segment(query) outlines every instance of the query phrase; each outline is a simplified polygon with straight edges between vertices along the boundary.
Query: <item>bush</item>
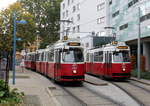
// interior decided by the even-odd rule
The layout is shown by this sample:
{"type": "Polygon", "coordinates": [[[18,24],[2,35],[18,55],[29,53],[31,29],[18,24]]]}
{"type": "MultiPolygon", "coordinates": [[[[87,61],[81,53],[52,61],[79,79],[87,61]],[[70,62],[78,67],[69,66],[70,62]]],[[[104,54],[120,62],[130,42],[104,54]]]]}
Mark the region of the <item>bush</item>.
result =
{"type": "Polygon", "coordinates": [[[22,91],[21,93],[17,92],[18,90],[16,88],[11,90],[10,89],[8,85],[7,86],[3,80],[0,80],[0,104],[5,104],[9,106],[9,105],[12,106],[14,105],[12,104],[21,104],[23,101],[24,94],[22,91]]]}
{"type": "MultiPolygon", "coordinates": [[[[150,80],[150,72],[147,71],[143,72],[141,70],[141,78],[150,80]]],[[[132,71],[131,74],[133,77],[137,77],[137,71],[139,70],[136,69],[132,71]]]]}

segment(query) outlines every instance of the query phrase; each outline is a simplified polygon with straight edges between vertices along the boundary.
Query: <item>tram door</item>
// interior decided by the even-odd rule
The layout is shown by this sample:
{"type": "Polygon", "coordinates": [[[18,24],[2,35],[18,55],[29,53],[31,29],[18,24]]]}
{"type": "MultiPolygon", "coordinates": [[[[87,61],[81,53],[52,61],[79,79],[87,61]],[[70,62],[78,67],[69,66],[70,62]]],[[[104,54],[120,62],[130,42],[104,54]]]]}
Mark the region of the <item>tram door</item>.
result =
{"type": "Polygon", "coordinates": [[[110,76],[111,72],[112,62],[112,56],[111,52],[105,52],[105,62],[104,75],[106,76],[110,76]]]}
{"type": "Polygon", "coordinates": [[[94,69],[94,62],[93,64],[94,58],[93,53],[90,53],[90,73],[93,73],[94,69]]]}
{"type": "Polygon", "coordinates": [[[60,78],[60,74],[61,70],[60,67],[61,69],[61,61],[60,57],[61,59],[60,52],[58,49],[56,52],[55,50],[55,60],[56,60],[54,72],[54,79],[56,79],[56,80],[60,78]]]}

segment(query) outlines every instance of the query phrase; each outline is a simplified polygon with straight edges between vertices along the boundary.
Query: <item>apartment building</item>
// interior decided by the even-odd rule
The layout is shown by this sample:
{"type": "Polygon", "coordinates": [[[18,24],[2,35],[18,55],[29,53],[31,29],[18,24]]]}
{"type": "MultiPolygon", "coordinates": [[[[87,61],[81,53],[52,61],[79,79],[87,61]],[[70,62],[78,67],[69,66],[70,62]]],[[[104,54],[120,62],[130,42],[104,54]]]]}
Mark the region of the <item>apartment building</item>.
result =
{"type": "Polygon", "coordinates": [[[137,39],[139,34],[140,34],[141,40],[141,53],[144,57],[145,55],[146,63],[146,70],[150,70],[150,0],[63,0],[61,4],[61,20],[69,20],[69,22],[61,22],[60,29],[61,30],[60,39],[64,38],[62,37],[66,35],[67,35],[71,38],[80,38],[83,43],[85,48],[89,49],[94,47],[94,38],[98,36],[111,36],[115,35],[118,41],[125,41],[131,48],[131,54],[137,57],[137,39]]]}
{"type": "Polygon", "coordinates": [[[144,57],[145,55],[146,63],[146,70],[150,70],[150,0],[110,0],[110,7],[109,5],[110,14],[109,14],[111,26],[115,28],[116,35],[118,40],[120,41],[124,41],[131,46],[131,54],[137,57],[137,39],[139,34],[140,34],[141,40],[141,53],[144,57]]]}
{"type": "Polygon", "coordinates": [[[109,23],[109,19],[107,16],[109,9],[107,8],[105,8],[109,6],[109,4],[108,0],[63,0],[61,4],[61,14],[60,12],[61,17],[60,34],[60,39],[64,38],[62,37],[68,34],[69,38],[80,38],[86,48],[92,48],[93,46],[93,36],[109,36],[110,32],[111,33],[110,29],[105,29],[104,27],[110,26],[109,23]]]}

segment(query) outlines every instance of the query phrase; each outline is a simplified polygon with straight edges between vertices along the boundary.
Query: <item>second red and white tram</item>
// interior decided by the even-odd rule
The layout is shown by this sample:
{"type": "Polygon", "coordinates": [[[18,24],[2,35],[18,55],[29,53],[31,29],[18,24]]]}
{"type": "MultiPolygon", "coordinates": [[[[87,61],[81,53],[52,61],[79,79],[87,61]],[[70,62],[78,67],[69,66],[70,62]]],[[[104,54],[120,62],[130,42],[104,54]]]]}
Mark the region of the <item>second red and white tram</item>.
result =
{"type": "Polygon", "coordinates": [[[88,50],[86,54],[86,60],[85,65],[86,69],[86,73],[88,73],[99,76],[107,78],[111,78],[115,79],[120,78],[126,79],[130,78],[131,69],[130,56],[129,58],[130,53],[130,49],[129,48],[125,43],[121,42],[113,42],[110,44],[108,44],[102,47],[94,49],[88,50]]]}

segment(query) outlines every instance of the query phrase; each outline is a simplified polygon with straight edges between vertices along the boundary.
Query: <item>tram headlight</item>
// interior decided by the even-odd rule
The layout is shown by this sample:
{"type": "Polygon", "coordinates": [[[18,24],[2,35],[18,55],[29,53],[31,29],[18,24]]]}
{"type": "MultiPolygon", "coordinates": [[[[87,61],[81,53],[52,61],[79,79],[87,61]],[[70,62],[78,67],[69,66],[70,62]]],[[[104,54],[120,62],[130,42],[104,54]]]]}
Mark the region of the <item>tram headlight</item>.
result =
{"type": "Polygon", "coordinates": [[[123,69],[124,73],[126,70],[124,67],[123,69]]]}
{"type": "Polygon", "coordinates": [[[76,74],[77,72],[77,70],[73,70],[73,73],[76,74]]]}

